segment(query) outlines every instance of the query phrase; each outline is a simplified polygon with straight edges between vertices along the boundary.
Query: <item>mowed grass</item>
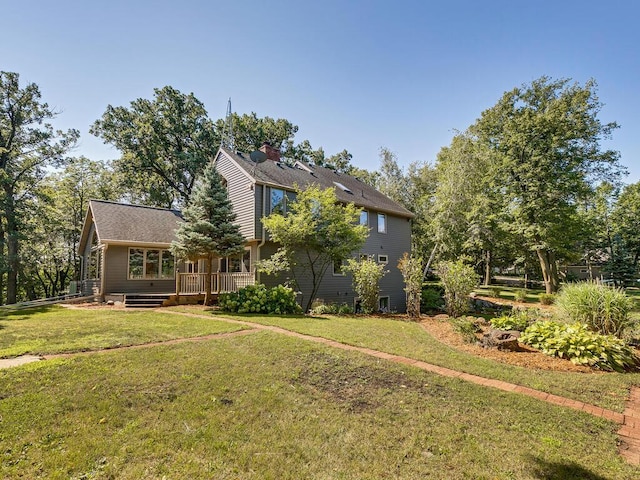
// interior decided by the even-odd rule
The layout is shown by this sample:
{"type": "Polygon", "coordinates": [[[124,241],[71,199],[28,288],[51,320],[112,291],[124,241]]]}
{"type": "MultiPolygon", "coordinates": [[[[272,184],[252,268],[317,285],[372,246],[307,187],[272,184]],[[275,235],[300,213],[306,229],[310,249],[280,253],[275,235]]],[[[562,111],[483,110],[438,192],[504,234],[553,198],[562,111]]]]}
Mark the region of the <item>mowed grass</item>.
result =
{"type": "Polygon", "coordinates": [[[193,319],[151,311],[133,311],[98,309],[71,309],[58,306],[10,313],[0,316],[0,358],[12,357],[27,354],[37,355],[102,349],[133,345],[240,330],[244,327],[210,319],[193,319]]]}
{"type": "Polygon", "coordinates": [[[413,368],[264,331],[245,336],[121,351],[37,363],[0,371],[0,478],[97,479],[213,479],[423,479],[540,479],[631,479],[640,477],[640,469],[626,464],[616,452],[616,424],[592,416],[528,398],[430,374],[413,368]]]}
{"type": "Polygon", "coordinates": [[[199,307],[173,307],[180,311],[198,312],[220,318],[224,317],[280,327],[309,335],[322,337],[361,347],[365,347],[411,358],[481,376],[506,381],[622,412],[632,385],[640,385],[640,373],[614,373],[610,372],[576,373],[536,370],[513,366],[478,357],[456,350],[437,341],[417,323],[400,321],[392,318],[339,317],[335,316],[312,317],[306,316],[287,316],[233,315],[199,307]]]}

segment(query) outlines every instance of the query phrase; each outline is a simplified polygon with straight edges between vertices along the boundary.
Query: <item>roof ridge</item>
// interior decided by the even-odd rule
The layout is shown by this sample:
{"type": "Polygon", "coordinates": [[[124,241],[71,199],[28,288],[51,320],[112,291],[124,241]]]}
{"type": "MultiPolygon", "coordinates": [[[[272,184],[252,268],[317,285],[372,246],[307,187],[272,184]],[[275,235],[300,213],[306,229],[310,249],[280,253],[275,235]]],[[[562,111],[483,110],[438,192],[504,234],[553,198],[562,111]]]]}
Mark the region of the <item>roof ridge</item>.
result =
{"type": "Polygon", "coordinates": [[[108,200],[94,199],[90,199],[90,203],[92,202],[103,203],[121,206],[127,207],[131,207],[149,209],[164,211],[176,212],[181,213],[181,210],[177,209],[159,207],[153,206],[134,204],[120,202],[108,200]]]}

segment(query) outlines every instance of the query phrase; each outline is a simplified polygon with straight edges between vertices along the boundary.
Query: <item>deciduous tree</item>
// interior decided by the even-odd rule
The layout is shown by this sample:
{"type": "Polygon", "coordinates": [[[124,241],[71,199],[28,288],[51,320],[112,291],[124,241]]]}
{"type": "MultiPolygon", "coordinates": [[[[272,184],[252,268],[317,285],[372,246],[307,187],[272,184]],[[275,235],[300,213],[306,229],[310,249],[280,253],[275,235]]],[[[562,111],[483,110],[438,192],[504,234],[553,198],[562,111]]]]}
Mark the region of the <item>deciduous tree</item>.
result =
{"type": "Polygon", "coordinates": [[[46,174],[47,168],[59,166],[65,162],[65,155],[75,143],[79,135],[77,130],[57,131],[47,122],[57,115],[47,104],[42,102],[39,87],[33,82],[21,88],[18,73],[0,72],[0,178],[1,224],[0,252],[5,270],[1,276],[6,279],[6,303],[15,303],[17,299],[17,282],[20,269],[20,246],[25,217],[25,200],[32,196],[36,187],[46,174]]]}
{"type": "Polygon", "coordinates": [[[270,260],[263,261],[259,268],[263,271],[269,273],[285,270],[290,271],[298,288],[302,288],[306,304],[303,310],[308,311],[320,285],[321,280],[333,262],[342,262],[353,252],[359,249],[364,243],[368,235],[367,227],[359,224],[360,209],[351,204],[343,205],[338,203],[334,190],[330,188],[324,190],[313,185],[303,190],[298,190],[296,199],[288,205],[288,212],[284,215],[275,212],[263,219],[263,224],[275,242],[279,244],[277,254],[270,260]]]}

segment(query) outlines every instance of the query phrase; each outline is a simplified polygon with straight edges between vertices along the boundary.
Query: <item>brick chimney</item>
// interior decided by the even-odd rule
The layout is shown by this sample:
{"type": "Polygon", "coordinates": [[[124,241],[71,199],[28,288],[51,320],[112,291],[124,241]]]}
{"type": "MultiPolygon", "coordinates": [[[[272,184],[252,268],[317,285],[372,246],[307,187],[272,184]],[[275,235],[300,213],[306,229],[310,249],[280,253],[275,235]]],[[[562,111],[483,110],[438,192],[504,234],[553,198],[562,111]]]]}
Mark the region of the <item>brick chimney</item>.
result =
{"type": "Polygon", "coordinates": [[[266,154],[267,158],[268,159],[277,162],[281,161],[280,160],[280,151],[277,149],[273,147],[267,142],[265,142],[260,148],[259,150],[266,154]]]}

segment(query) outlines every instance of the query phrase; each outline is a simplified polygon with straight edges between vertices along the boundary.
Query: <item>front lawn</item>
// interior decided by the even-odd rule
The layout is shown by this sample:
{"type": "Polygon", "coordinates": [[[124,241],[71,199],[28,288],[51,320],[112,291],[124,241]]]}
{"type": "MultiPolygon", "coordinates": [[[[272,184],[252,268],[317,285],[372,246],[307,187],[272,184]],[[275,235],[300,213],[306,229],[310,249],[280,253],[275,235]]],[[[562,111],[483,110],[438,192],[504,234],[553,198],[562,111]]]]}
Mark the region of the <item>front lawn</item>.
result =
{"type": "MultiPolygon", "coordinates": [[[[0,478],[97,479],[212,479],[384,479],[461,478],[490,479],[587,478],[628,479],[640,477],[640,469],[626,464],[616,452],[616,424],[584,413],[553,406],[525,396],[503,392],[436,375],[353,352],[347,352],[270,332],[257,332],[246,336],[155,347],[48,361],[0,371],[0,478]]],[[[351,319],[370,333],[350,334],[372,343],[391,342],[391,324],[406,328],[405,340],[418,331],[413,324],[373,319],[351,319]],[[375,330],[382,331],[381,339],[370,338],[375,330]]],[[[343,319],[288,319],[289,326],[306,324],[336,332],[343,319]]],[[[195,318],[180,317],[175,320],[199,323],[195,318]]],[[[171,315],[155,314],[162,323],[171,315]]],[[[392,339],[395,350],[402,339],[392,339]]]]}
{"type": "Polygon", "coordinates": [[[240,330],[244,327],[210,319],[190,319],[174,315],[166,315],[151,311],[92,309],[75,309],[55,306],[9,313],[0,316],[0,358],[12,357],[27,354],[38,355],[101,349],[140,344],[240,330]]]}

